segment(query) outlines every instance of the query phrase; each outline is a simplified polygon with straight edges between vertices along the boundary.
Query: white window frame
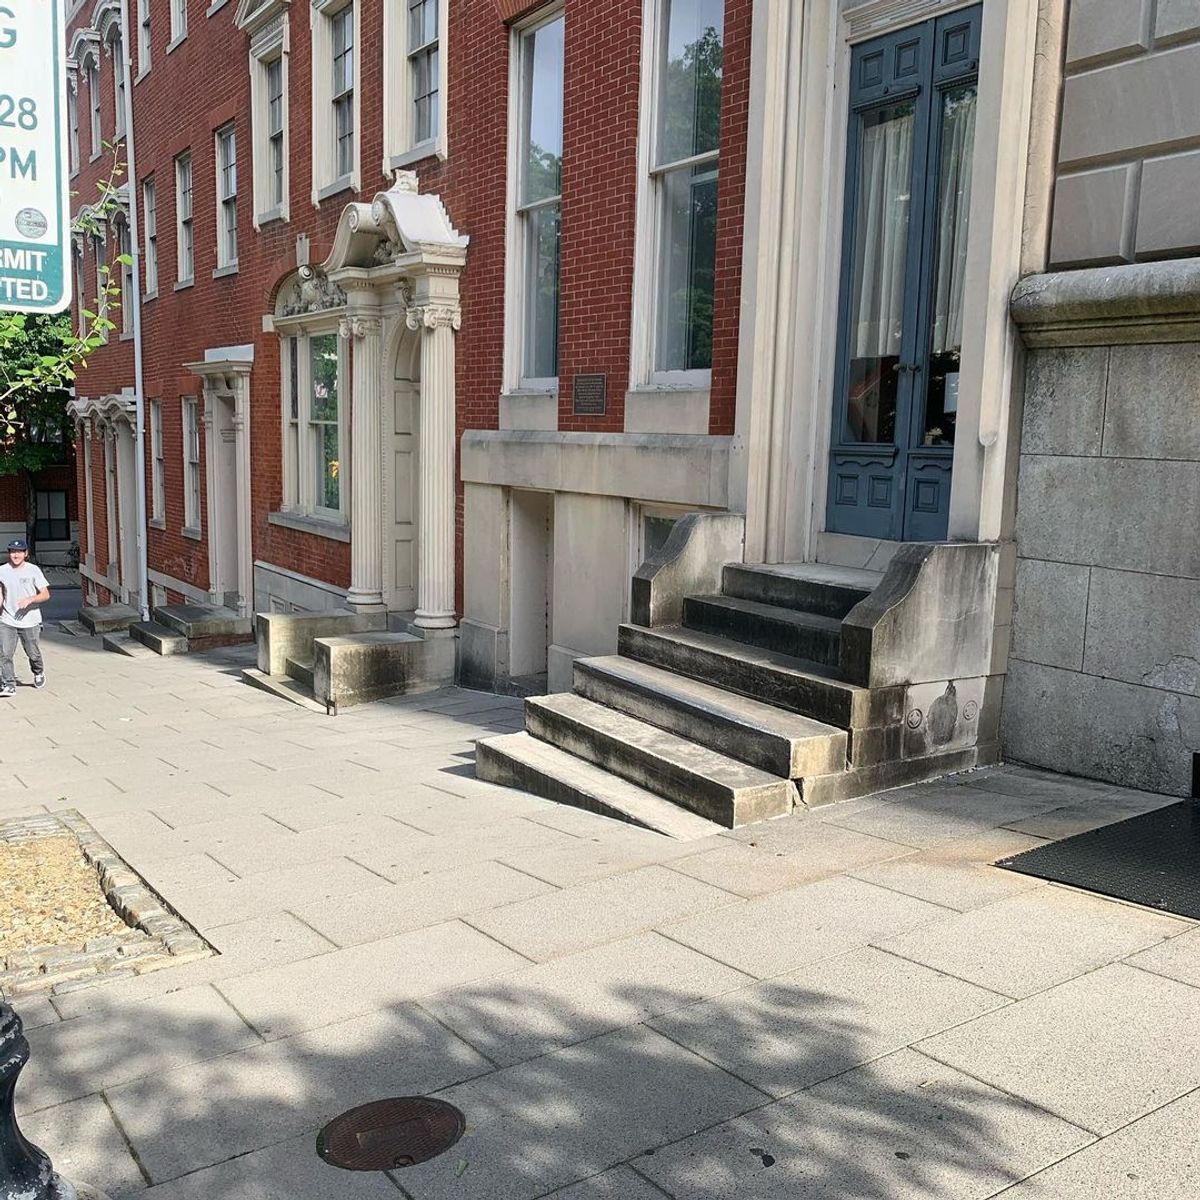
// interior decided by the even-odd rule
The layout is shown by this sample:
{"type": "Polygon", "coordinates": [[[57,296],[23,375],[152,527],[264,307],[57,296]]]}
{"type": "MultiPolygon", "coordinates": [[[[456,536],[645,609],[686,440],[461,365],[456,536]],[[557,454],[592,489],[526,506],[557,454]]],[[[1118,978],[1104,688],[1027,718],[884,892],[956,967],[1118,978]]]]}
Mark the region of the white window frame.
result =
{"type": "MultiPolygon", "coordinates": [[[[107,253],[107,227],[102,225],[97,233],[92,235],[93,257],[96,279],[95,295],[92,299],[98,317],[107,318],[109,306],[108,301],[107,284],[109,279],[107,253]]],[[[108,329],[100,328],[97,335],[103,345],[108,342],[108,329]]]]}
{"type": "Polygon", "coordinates": [[[450,0],[439,0],[437,49],[439,66],[438,121],[437,128],[430,137],[418,142],[415,130],[415,99],[410,55],[414,50],[409,44],[409,0],[384,0],[383,19],[384,143],[383,170],[385,175],[430,157],[448,158],[447,119],[447,66],[450,34],[449,15],[450,0]]]}
{"type": "Polygon", "coordinates": [[[180,43],[186,39],[188,32],[188,15],[187,10],[188,0],[170,0],[170,28],[171,38],[166,50],[169,55],[180,43]]]}
{"type": "Polygon", "coordinates": [[[638,163],[634,275],[633,279],[630,378],[631,389],[707,392],[711,389],[712,369],[662,370],[656,366],[661,313],[659,296],[662,264],[663,208],[666,176],[675,171],[711,161],[717,165],[719,182],[719,150],[675,161],[662,168],[655,163],[660,123],[661,76],[667,31],[668,0],[644,0],[639,110],[638,163]]]}
{"type": "Polygon", "coordinates": [[[549,200],[522,208],[519,203],[525,159],[524,151],[525,109],[521,82],[527,47],[538,30],[564,18],[565,6],[558,4],[513,27],[510,42],[510,79],[509,90],[506,285],[507,297],[504,376],[507,392],[558,393],[559,378],[526,376],[524,372],[527,345],[528,253],[527,214],[556,202],[561,206],[561,191],[557,201],[549,200]]]}
{"type": "Polygon", "coordinates": [[[72,73],[67,90],[67,98],[69,141],[69,172],[72,177],[77,174],[80,168],[80,132],[78,96],[79,80],[77,70],[72,73]]]}
{"type": "Polygon", "coordinates": [[[341,526],[349,525],[350,475],[348,468],[349,447],[350,365],[346,340],[338,336],[338,324],[325,321],[298,325],[276,321],[281,335],[281,440],[283,471],[282,511],[320,522],[341,526]],[[315,467],[315,429],[311,419],[312,378],[311,363],[311,344],[313,339],[332,335],[337,339],[338,352],[339,509],[334,510],[317,503],[318,476],[315,467]],[[295,383],[297,390],[296,419],[292,418],[292,353],[296,355],[295,383]]]}
{"type": "Polygon", "coordinates": [[[113,67],[114,85],[114,140],[121,138],[125,135],[126,107],[125,100],[125,56],[126,50],[119,30],[113,33],[109,41],[109,49],[113,67]]]}
{"type": "Polygon", "coordinates": [[[116,221],[120,290],[121,328],[120,335],[122,339],[131,338],[133,332],[134,270],[132,256],[131,233],[127,215],[122,213],[116,221]]]}
{"type": "Polygon", "coordinates": [[[217,264],[214,277],[235,272],[238,266],[237,205],[237,148],[236,123],[230,122],[214,132],[215,195],[216,201],[216,242],[217,264]]]}
{"type": "Polygon", "coordinates": [[[249,58],[251,84],[253,225],[256,230],[271,220],[289,220],[290,165],[289,160],[289,121],[288,117],[290,40],[288,17],[282,13],[278,18],[251,39],[249,58]],[[280,63],[282,122],[281,144],[282,152],[282,196],[277,203],[272,189],[274,174],[272,157],[269,102],[269,69],[276,62],[280,63]]]}
{"type": "Polygon", "coordinates": [[[148,300],[156,297],[158,289],[157,193],[155,176],[151,174],[144,179],[142,184],[145,293],[143,299],[148,300]]]}
{"type": "Polygon", "coordinates": [[[93,53],[86,69],[89,91],[91,149],[90,158],[93,161],[99,158],[103,150],[102,116],[101,102],[99,56],[93,53]]]}
{"type": "Polygon", "coordinates": [[[310,9],[312,74],[312,201],[315,207],[326,199],[348,189],[361,190],[360,164],[362,133],[361,108],[361,54],[360,5],[354,0],[312,0],[310,9]],[[353,63],[352,109],[354,124],[351,171],[338,174],[335,141],[336,136],[333,87],[333,22],[346,8],[352,11],[353,63]]]}
{"type": "Polygon", "coordinates": [[[176,265],[177,279],[174,286],[176,290],[194,283],[195,273],[194,201],[194,164],[191,152],[187,149],[174,158],[175,182],[176,249],[176,265]],[[185,213],[182,201],[184,190],[182,186],[184,164],[187,168],[187,191],[188,201],[185,213]],[[184,272],[184,260],[185,232],[188,251],[187,272],[184,272]]]}
{"type": "Polygon", "coordinates": [[[150,69],[152,53],[152,34],[150,4],[150,0],[137,0],[138,43],[137,80],[142,79],[150,69]]]}
{"type": "Polygon", "coordinates": [[[149,401],[150,414],[151,468],[151,508],[150,521],[160,527],[165,527],[165,481],[164,474],[165,462],[162,419],[162,398],[154,398],[149,401]]]}
{"type": "Polygon", "coordinates": [[[75,286],[75,302],[77,318],[76,325],[78,336],[82,337],[86,334],[87,322],[83,314],[83,310],[89,306],[85,294],[85,246],[81,237],[72,237],[72,252],[75,286]]]}
{"type": "Polygon", "coordinates": [[[198,398],[192,396],[181,396],[184,523],[181,534],[198,540],[202,535],[201,434],[201,422],[198,398]]]}

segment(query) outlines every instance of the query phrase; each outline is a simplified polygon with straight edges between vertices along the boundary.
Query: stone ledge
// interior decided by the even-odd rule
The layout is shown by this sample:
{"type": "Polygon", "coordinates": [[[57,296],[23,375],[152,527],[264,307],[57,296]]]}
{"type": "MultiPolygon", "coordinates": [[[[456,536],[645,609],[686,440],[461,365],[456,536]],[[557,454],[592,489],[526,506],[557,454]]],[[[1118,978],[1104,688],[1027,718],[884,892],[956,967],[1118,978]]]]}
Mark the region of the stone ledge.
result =
{"type": "Polygon", "coordinates": [[[1177,260],[1066,271],[1030,276],[1016,285],[1011,300],[1011,314],[1029,347],[1060,347],[1200,341],[1200,257],[1177,260]]]}

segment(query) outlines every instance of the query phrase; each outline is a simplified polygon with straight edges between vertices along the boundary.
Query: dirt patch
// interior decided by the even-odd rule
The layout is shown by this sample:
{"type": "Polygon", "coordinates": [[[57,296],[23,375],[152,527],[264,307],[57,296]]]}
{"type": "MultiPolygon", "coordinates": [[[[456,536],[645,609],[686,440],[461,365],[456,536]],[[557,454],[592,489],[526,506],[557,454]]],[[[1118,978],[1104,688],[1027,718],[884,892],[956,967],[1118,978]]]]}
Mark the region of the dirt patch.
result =
{"type": "Polygon", "coordinates": [[[77,841],[71,836],[59,836],[12,844],[0,843],[0,958],[38,946],[82,947],[92,939],[130,933],[129,929],[111,907],[103,891],[95,868],[87,862],[77,841]]]}

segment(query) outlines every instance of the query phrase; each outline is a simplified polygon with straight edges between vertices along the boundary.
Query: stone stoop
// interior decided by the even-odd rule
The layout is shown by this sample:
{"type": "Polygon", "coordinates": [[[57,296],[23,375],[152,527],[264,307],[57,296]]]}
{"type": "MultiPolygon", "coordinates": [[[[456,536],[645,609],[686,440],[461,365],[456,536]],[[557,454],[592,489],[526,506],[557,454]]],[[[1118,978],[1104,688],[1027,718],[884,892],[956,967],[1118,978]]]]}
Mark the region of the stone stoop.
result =
{"type": "Polygon", "coordinates": [[[334,715],[343,707],[444,687],[454,681],[456,633],[416,631],[404,620],[394,622],[388,613],[358,614],[345,611],[314,614],[257,614],[258,665],[242,672],[244,682],[314,711],[334,715]]]}
{"type": "Polygon", "coordinates": [[[130,606],[118,603],[98,606],[85,606],[79,609],[77,616],[80,624],[93,636],[124,631],[140,619],[140,612],[130,606]]]}
{"type": "Polygon", "coordinates": [[[170,656],[248,642],[253,639],[252,624],[249,619],[240,617],[234,611],[221,607],[193,605],[165,605],[153,608],[151,621],[136,620],[127,627],[132,640],[157,655],[170,656]]]}
{"type": "MultiPolygon", "coordinates": [[[[979,711],[987,680],[982,651],[962,647],[948,665],[942,647],[922,648],[919,631],[937,616],[978,610],[962,580],[984,579],[975,589],[986,602],[994,547],[905,547],[887,573],[814,564],[730,564],[706,575],[694,571],[689,581],[709,588],[672,597],[653,593],[651,563],[635,578],[634,623],[619,626],[617,655],[577,660],[572,692],[526,699],[526,732],[478,742],[478,777],[624,819],[678,837],[702,836],[701,829],[734,827],[788,813],[797,805],[812,806],[937,777],[995,759],[996,746],[980,733],[979,711]],[[664,803],[704,824],[674,825],[662,815],[664,803]],[[912,667],[914,638],[933,674],[912,667]],[[956,681],[954,666],[970,674],[956,681]]],[[[674,562],[685,561],[681,537],[674,562]]]]}

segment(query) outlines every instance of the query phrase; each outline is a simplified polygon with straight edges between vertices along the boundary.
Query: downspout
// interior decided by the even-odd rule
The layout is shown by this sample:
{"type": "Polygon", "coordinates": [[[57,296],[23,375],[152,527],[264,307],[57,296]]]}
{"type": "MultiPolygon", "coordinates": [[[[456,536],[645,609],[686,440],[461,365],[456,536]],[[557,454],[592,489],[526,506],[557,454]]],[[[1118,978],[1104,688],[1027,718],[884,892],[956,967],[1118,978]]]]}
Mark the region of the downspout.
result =
{"type": "Polygon", "coordinates": [[[121,0],[120,7],[123,53],[125,144],[129,209],[130,251],[132,262],[133,343],[134,355],[136,492],[139,597],[141,605],[141,620],[149,621],[148,536],[146,493],[145,418],[142,319],[142,275],[138,183],[136,167],[133,110],[133,86],[131,65],[134,45],[130,33],[128,0],[121,0]]]}

